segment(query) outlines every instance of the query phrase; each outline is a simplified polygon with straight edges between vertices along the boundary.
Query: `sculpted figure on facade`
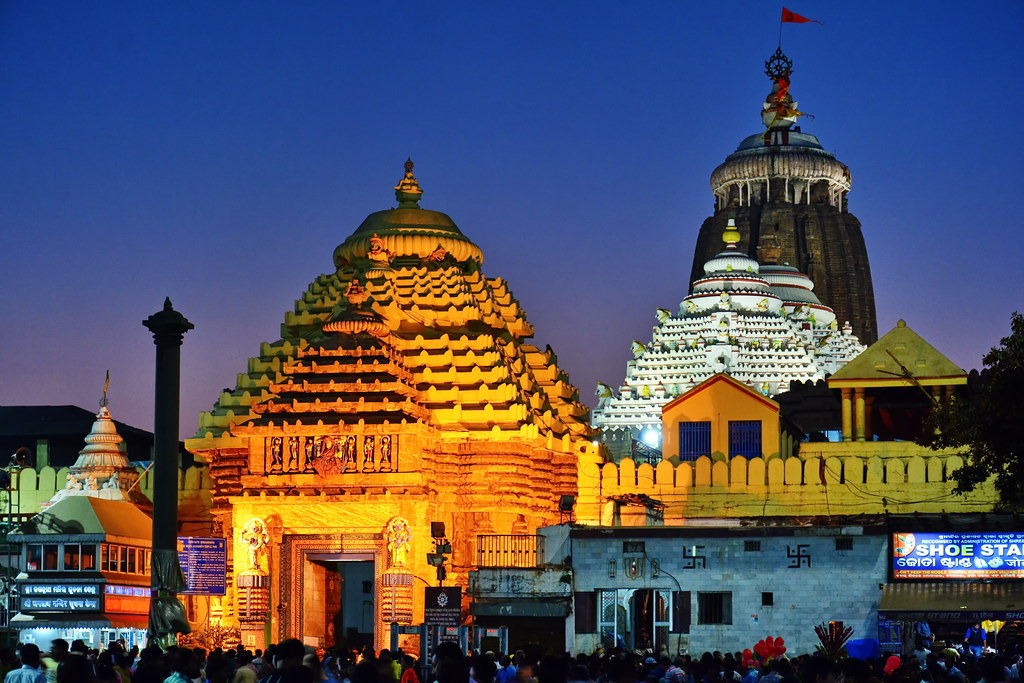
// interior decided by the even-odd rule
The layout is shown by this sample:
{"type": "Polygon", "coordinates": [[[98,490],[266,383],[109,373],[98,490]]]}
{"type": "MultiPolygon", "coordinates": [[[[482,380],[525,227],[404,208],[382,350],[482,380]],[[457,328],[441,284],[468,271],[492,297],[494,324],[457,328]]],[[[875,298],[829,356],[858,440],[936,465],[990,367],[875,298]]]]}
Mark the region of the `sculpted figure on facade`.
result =
{"type": "Polygon", "coordinates": [[[294,471],[298,469],[299,449],[299,438],[296,436],[291,436],[288,441],[288,471],[294,471]]]}
{"type": "Polygon", "coordinates": [[[407,521],[401,517],[394,517],[388,523],[385,530],[385,534],[392,567],[405,567],[407,562],[411,547],[412,531],[407,521]]]}
{"type": "Polygon", "coordinates": [[[392,469],[392,450],[391,435],[382,435],[380,443],[380,450],[381,454],[380,463],[380,472],[390,472],[392,469]]]}
{"type": "Polygon", "coordinates": [[[270,540],[269,532],[264,521],[259,518],[252,518],[246,523],[241,533],[241,538],[245,546],[248,553],[249,567],[255,571],[260,571],[260,559],[265,554],[267,546],[270,540]]]}
{"type": "Polygon", "coordinates": [[[374,464],[375,440],[373,435],[366,435],[363,440],[363,453],[362,470],[365,472],[374,470],[374,464]]]}

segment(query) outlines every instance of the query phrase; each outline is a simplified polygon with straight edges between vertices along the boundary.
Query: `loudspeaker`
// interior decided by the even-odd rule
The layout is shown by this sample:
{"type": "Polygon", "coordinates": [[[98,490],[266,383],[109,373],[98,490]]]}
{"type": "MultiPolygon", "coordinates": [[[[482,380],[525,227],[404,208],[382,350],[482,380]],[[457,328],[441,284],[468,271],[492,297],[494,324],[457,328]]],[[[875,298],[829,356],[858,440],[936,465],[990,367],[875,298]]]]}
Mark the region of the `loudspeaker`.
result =
{"type": "Polygon", "coordinates": [[[431,536],[433,538],[443,538],[446,536],[445,523],[441,522],[430,522],[431,536]]]}

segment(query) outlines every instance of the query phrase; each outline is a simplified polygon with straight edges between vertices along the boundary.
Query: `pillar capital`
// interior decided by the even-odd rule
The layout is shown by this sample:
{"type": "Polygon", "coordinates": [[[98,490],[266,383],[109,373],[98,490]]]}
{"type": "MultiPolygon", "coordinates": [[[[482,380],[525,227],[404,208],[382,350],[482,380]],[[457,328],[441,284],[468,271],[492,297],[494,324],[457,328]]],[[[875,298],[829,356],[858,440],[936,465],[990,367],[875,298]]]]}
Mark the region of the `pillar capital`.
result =
{"type": "Polygon", "coordinates": [[[174,310],[170,298],[166,297],[162,310],[152,315],[143,321],[143,325],[152,332],[156,346],[166,346],[170,345],[181,346],[183,339],[183,335],[188,331],[194,329],[194,325],[179,312],[174,310]]]}

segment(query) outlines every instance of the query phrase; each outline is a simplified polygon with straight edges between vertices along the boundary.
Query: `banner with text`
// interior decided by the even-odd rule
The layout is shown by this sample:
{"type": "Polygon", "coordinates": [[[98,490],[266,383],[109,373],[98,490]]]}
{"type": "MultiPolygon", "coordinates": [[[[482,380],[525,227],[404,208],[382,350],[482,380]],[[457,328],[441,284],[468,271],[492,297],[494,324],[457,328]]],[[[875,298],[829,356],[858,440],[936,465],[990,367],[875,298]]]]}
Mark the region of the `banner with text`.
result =
{"type": "Polygon", "coordinates": [[[1024,579],[1024,532],[983,532],[965,533],[953,532],[931,533],[893,533],[892,544],[892,579],[962,580],[967,579],[1024,579]]]}

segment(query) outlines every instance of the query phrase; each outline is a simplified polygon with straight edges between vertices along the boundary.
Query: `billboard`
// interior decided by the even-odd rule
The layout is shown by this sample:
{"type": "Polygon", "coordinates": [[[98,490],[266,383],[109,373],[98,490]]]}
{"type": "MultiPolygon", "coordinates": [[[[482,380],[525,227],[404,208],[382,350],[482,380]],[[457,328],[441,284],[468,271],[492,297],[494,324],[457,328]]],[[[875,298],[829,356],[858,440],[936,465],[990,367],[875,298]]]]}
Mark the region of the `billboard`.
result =
{"type": "Polygon", "coordinates": [[[922,533],[900,532],[892,535],[891,571],[893,579],[937,580],[992,579],[1024,579],[1024,532],[976,532],[964,533],[956,532],[922,533]]]}

